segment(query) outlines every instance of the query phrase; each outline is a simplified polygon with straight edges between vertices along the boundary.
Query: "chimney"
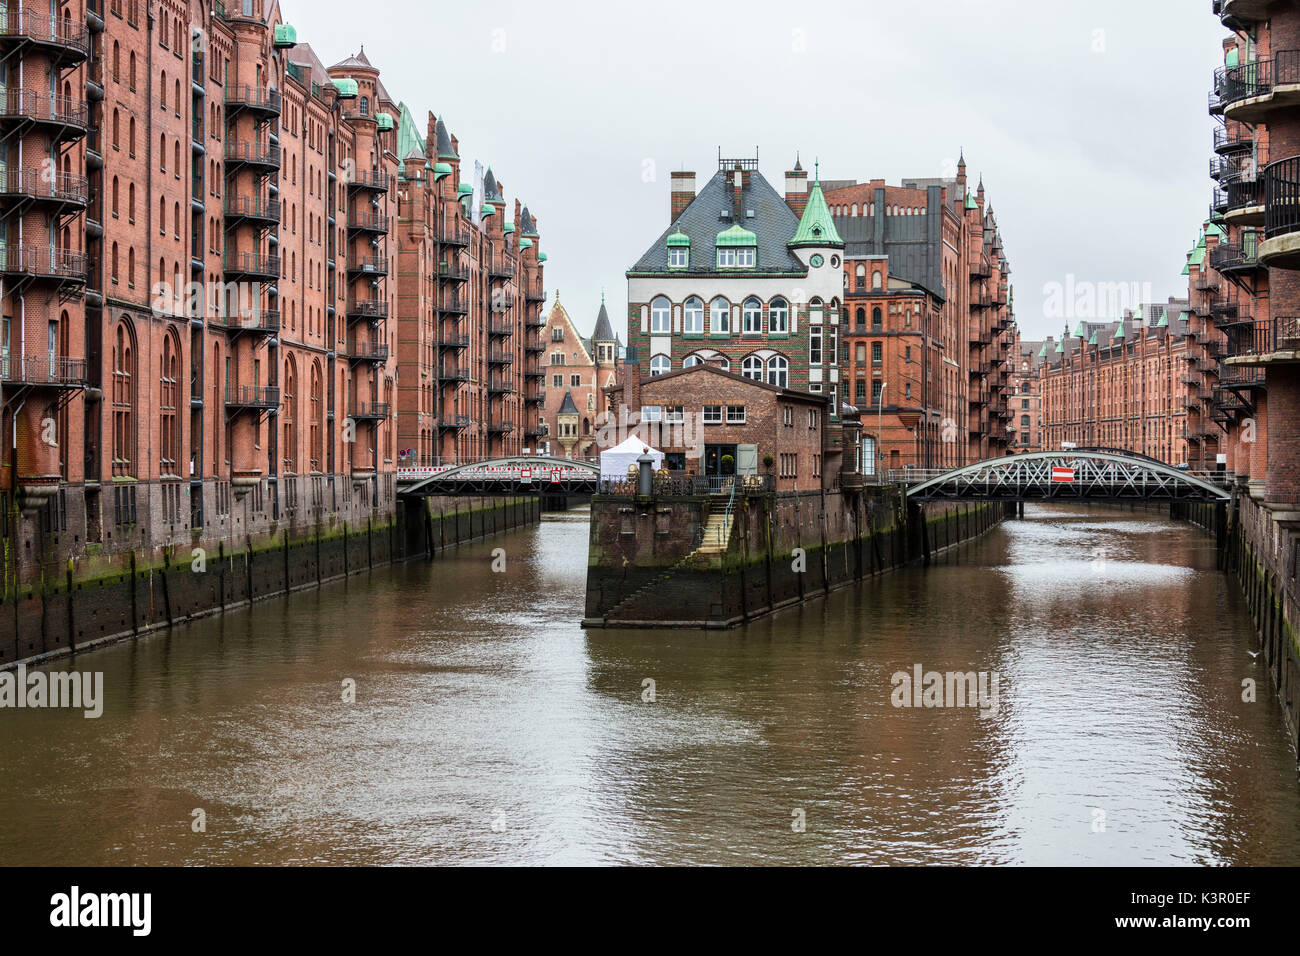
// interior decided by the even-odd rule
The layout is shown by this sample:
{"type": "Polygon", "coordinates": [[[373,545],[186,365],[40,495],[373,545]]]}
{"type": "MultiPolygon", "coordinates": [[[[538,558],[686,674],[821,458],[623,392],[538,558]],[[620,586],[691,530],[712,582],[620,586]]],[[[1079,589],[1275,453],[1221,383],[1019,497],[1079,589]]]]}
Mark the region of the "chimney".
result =
{"type": "Polygon", "coordinates": [[[671,220],[675,221],[696,197],[695,183],[695,173],[690,171],[673,171],[671,175],[671,220]]]}
{"type": "Polygon", "coordinates": [[[797,216],[802,216],[807,200],[807,173],[802,168],[797,157],[794,169],[785,171],[785,199],[797,216]]]}
{"type": "Polygon", "coordinates": [[[741,167],[738,162],[734,167],[732,176],[733,190],[733,222],[742,225],[745,217],[743,196],[744,178],[741,167]]]}

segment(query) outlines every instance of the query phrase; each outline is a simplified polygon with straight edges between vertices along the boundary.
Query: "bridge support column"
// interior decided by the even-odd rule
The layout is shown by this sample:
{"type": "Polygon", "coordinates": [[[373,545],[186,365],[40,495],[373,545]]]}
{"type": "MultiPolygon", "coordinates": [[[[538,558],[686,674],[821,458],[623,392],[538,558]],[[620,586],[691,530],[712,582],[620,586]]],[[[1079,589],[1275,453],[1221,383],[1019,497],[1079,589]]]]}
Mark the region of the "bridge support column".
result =
{"type": "Polygon", "coordinates": [[[1016,517],[1020,519],[1024,519],[1024,503],[1023,499],[1016,502],[1016,517]]]}

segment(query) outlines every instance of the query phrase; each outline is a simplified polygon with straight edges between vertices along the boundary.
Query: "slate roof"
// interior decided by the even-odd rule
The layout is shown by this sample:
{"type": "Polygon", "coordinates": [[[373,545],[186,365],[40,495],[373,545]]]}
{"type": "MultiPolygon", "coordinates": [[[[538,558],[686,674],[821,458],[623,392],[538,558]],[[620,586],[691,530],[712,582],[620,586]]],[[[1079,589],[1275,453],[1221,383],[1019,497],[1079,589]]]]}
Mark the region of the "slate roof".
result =
{"type": "MultiPolygon", "coordinates": [[[[669,225],[631,268],[628,274],[690,274],[716,271],[716,236],[734,224],[731,217],[719,218],[721,212],[733,210],[733,194],[726,182],[726,171],[719,170],[703,187],[687,208],[669,225]],[[690,269],[668,271],[666,237],[679,229],[691,238],[690,269]]],[[[743,193],[743,208],[754,212],[754,218],[744,218],[739,224],[756,234],[757,257],[755,270],[744,270],[743,274],[782,273],[806,275],[808,270],[786,246],[799,228],[799,219],[784,199],[758,171],[750,173],[750,183],[743,193]]],[[[725,274],[734,274],[738,270],[723,270],[725,274]]]]}
{"type": "Polygon", "coordinates": [[[436,122],[435,132],[437,155],[437,159],[459,159],[458,155],[453,147],[450,134],[443,119],[439,117],[436,122]]]}
{"type": "Polygon", "coordinates": [[[485,202],[490,201],[503,201],[503,197],[501,193],[492,169],[489,167],[485,175],[483,186],[483,197],[485,202]]]}
{"type": "Polygon", "coordinates": [[[374,70],[373,66],[364,53],[364,46],[358,53],[332,66],[331,69],[336,69],[340,68],[345,69],[360,68],[374,70]]]}
{"type": "Polygon", "coordinates": [[[572,398],[571,391],[567,389],[562,403],[558,410],[558,414],[578,414],[578,410],[572,398]]]}
{"type": "Polygon", "coordinates": [[[537,237],[537,229],[526,204],[521,211],[520,226],[521,234],[525,237],[537,237]]]}
{"type": "Polygon", "coordinates": [[[592,341],[600,341],[604,342],[613,341],[615,337],[605,303],[602,297],[602,301],[592,336],[592,341]]]}

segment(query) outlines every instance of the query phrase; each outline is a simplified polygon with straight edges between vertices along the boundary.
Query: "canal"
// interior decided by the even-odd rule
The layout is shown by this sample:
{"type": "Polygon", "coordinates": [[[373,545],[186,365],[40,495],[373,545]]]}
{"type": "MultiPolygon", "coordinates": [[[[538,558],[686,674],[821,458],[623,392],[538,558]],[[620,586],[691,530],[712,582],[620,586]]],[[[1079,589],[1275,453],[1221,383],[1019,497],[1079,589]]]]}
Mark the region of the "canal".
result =
{"type": "Polygon", "coordinates": [[[540,525],[453,550],[428,563],[390,569],[99,650],[51,666],[104,672],[102,717],[64,710],[0,710],[0,864],[737,863],[1293,864],[1300,860],[1300,785],[1278,707],[1241,598],[1215,566],[1213,543],[1195,528],[1127,509],[1027,506],[1025,516],[943,556],[929,569],[907,569],[729,632],[582,630],[588,513],[545,514],[540,525]],[[996,674],[997,707],[894,707],[894,674],[933,671],[996,674]],[[1244,679],[1258,681],[1256,701],[1242,701],[1244,679]]]}

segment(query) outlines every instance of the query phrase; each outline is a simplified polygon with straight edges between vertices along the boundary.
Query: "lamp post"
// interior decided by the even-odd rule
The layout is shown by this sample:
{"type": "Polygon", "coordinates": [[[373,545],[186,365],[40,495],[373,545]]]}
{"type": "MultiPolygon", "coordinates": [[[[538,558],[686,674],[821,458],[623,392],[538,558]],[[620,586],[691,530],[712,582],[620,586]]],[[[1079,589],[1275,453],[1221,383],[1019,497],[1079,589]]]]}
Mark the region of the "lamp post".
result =
{"type": "Polygon", "coordinates": [[[887,381],[882,381],[880,393],[877,404],[878,408],[877,451],[879,462],[877,473],[877,483],[883,483],[883,411],[884,395],[887,385],[887,381]]]}

